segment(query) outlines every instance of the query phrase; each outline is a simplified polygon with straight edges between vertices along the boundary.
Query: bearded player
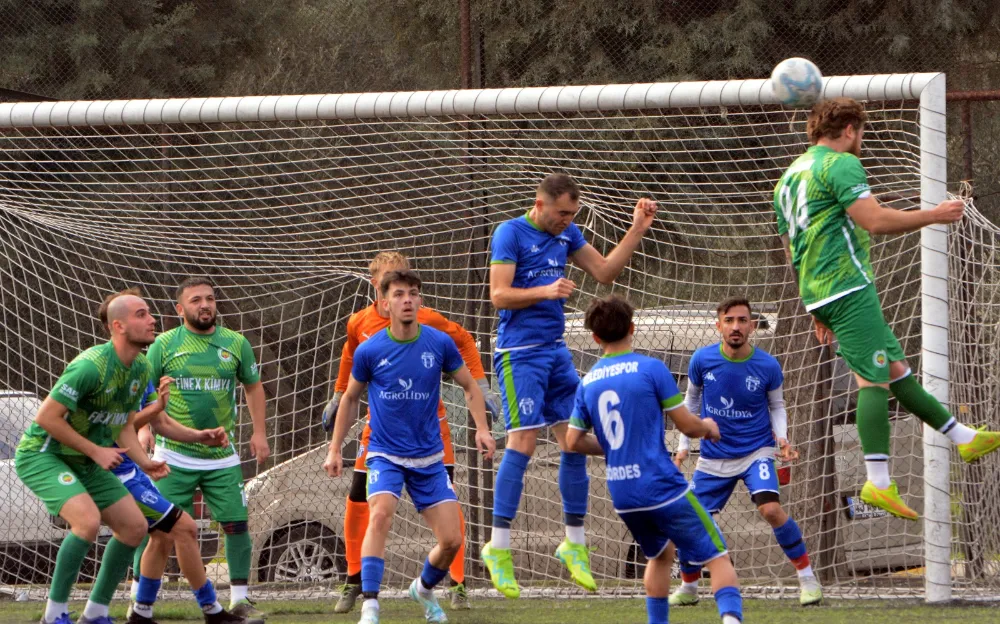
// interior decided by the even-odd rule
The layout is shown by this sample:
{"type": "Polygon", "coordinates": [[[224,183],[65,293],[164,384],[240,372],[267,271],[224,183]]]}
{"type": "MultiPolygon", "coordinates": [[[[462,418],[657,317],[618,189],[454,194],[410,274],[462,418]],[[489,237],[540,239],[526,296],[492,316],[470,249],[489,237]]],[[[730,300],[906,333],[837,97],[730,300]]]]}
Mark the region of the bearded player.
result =
{"type": "MultiPolygon", "coordinates": [[[[381,252],[369,263],[370,279],[376,291],[376,300],[372,305],[351,315],[347,323],[347,339],[343,348],[334,395],[323,411],[323,425],[328,432],[332,429],[341,399],[347,387],[355,351],[365,341],[390,325],[390,319],[383,305],[380,287],[382,277],[392,271],[409,270],[409,262],[406,256],[397,252],[381,252]]],[[[369,519],[369,507],[366,497],[366,460],[371,431],[370,425],[366,421],[355,466],[344,515],[344,531],[348,578],[333,612],[345,613],[351,610],[361,593],[361,548],[369,519]]],[[[465,364],[483,393],[488,411],[494,420],[499,414],[499,397],[490,390],[475,341],[463,327],[430,308],[421,306],[417,312],[417,322],[444,332],[450,336],[457,346],[465,364]]],[[[465,517],[460,517],[462,544],[450,567],[452,608],[469,608],[468,595],[464,584],[465,558],[465,517]]],[[[444,446],[444,462],[450,478],[454,479],[455,454],[444,404],[442,400],[438,405],[441,436],[444,446]]]]}
{"type": "Polygon", "coordinates": [[[870,259],[870,235],[903,234],[932,225],[959,222],[964,212],[962,200],[947,200],[930,209],[904,211],[884,208],[872,194],[860,156],[867,115],[860,102],[840,96],[819,102],[809,113],[806,127],[811,147],[790,166],[777,183],[773,197],[779,232],[796,277],[805,308],[814,317],[817,339],[826,344],[835,336],[840,348],[838,352],[854,373],[858,386],[856,422],[866,465],[867,479],[859,495],[862,500],[901,518],[916,520],[919,514],[905,504],[889,475],[890,431],[888,398],[891,393],[901,406],[953,441],[962,459],[969,463],[1000,447],[1000,432],[977,431],[958,422],[943,405],[920,385],[909,368],[900,344],[883,316],[870,259]]]}

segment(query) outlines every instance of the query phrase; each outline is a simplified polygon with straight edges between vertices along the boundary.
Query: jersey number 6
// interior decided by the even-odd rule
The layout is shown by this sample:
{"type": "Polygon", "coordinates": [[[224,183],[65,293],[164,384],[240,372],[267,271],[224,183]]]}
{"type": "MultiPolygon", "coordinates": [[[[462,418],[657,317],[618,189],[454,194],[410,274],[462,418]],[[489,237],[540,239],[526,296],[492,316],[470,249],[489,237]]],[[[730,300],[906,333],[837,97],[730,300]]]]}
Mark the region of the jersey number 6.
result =
{"type": "Polygon", "coordinates": [[[623,420],[620,413],[616,408],[621,402],[617,393],[612,390],[605,390],[599,397],[598,404],[600,421],[605,438],[611,450],[616,450],[621,447],[624,441],[624,427],[623,420]]]}

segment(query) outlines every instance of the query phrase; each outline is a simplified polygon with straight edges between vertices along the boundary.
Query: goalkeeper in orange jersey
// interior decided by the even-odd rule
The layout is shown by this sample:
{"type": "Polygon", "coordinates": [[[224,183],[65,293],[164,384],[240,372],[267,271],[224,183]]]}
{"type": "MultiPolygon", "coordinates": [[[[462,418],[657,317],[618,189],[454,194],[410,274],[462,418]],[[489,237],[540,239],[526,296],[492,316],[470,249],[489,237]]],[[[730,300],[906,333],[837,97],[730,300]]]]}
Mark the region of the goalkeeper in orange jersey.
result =
{"type": "MultiPolygon", "coordinates": [[[[341,397],[347,388],[355,351],[362,342],[389,326],[389,316],[383,316],[378,301],[380,279],[389,271],[410,269],[408,259],[399,252],[380,252],[369,264],[371,280],[376,290],[376,302],[352,315],[347,322],[347,340],[343,348],[334,395],[323,411],[323,427],[328,431],[332,430],[341,397]]],[[[361,592],[361,547],[369,521],[369,508],[366,498],[366,453],[371,432],[370,426],[366,423],[362,436],[345,510],[344,533],[348,578],[334,611],[339,614],[351,611],[361,592]]],[[[500,398],[489,387],[479,352],[472,336],[460,325],[451,321],[432,309],[421,306],[418,312],[417,322],[445,332],[454,340],[465,364],[482,389],[490,419],[495,419],[499,416],[500,398]]],[[[452,579],[451,602],[452,608],[469,608],[468,595],[464,584],[465,524],[463,516],[461,523],[463,545],[449,569],[452,579]]],[[[444,463],[453,482],[455,457],[444,403],[439,401],[438,412],[444,449],[444,463]]]]}

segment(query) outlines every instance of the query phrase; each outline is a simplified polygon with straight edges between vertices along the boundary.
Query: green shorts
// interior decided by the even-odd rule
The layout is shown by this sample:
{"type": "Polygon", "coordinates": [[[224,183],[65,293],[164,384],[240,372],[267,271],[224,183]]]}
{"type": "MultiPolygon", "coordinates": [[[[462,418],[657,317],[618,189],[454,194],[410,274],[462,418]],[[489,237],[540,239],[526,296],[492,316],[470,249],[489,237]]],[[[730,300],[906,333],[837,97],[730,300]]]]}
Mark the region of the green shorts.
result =
{"type": "Polygon", "coordinates": [[[851,370],[867,381],[878,384],[889,383],[889,362],[906,360],[899,342],[886,322],[874,285],[870,286],[835,300],[810,312],[833,332],[839,345],[838,353],[847,363],[851,370]]]}
{"type": "Polygon", "coordinates": [[[130,494],[118,478],[111,472],[102,468],[89,459],[65,458],[57,454],[34,451],[18,451],[15,455],[15,471],[20,479],[43,503],[50,514],[57,517],[66,502],[71,498],[80,494],[88,494],[100,511],[104,510],[130,494]]]}
{"type": "Polygon", "coordinates": [[[157,482],[156,487],[165,498],[186,511],[193,516],[193,498],[196,490],[200,488],[204,501],[209,509],[212,519],[219,522],[246,522],[248,517],[241,467],[237,466],[227,468],[207,470],[195,470],[177,467],[172,465],[170,474],[157,482]]]}

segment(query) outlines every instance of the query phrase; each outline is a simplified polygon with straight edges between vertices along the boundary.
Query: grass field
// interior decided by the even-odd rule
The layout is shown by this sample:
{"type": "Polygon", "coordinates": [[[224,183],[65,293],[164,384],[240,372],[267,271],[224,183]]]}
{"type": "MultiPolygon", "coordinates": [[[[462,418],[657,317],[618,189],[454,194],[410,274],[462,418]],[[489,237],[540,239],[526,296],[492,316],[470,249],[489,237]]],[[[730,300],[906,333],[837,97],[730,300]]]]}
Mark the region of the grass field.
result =
{"type": "MultiPolygon", "coordinates": [[[[876,600],[854,601],[833,601],[821,607],[801,608],[794,601],[746,600],[744,606],[746,623],[791,624],[900,624],[906,622],[923,622],[965,624],[994,623],[1000,621],[1000,606],[967,605],[929,606],[913,602],[876,600]]],[[[553,600],[530,599],[517,601],[485,600],[476,601],[473,611],[449,612],[449,621],[455,624],[645,624],[645,602],[641,599],[575,599],[553,600]]],[[[269,614],[268,624],[356,623],[359,611],[344,615],[332,614],[332,602],[322,601],[265,602],[259,605],[269,614]]],[[[196,624],[203,621],[196,607],[191,602],[174,601],[157,604],[155,616],[160,622],[172,624],[196,624]]],[[[393,599],[382,602],[382,621],[391,624],[416,624],[424,622],[422,611],[407,600],[393,599]]],[[[0,602],[0,624],[25,624],[38,622],[44,606],[40,603],[0,602]]],[[[678,624],[719,622],[714,603],[710,598],[695,607],[671,609],[671,622],[678,624]]],[[[112,607],[112,616],[123,622],[125,605],[118,603],[112,607]]],[[[70,607],[80,613],[84,604],[74,604],[70,607]]]]}

